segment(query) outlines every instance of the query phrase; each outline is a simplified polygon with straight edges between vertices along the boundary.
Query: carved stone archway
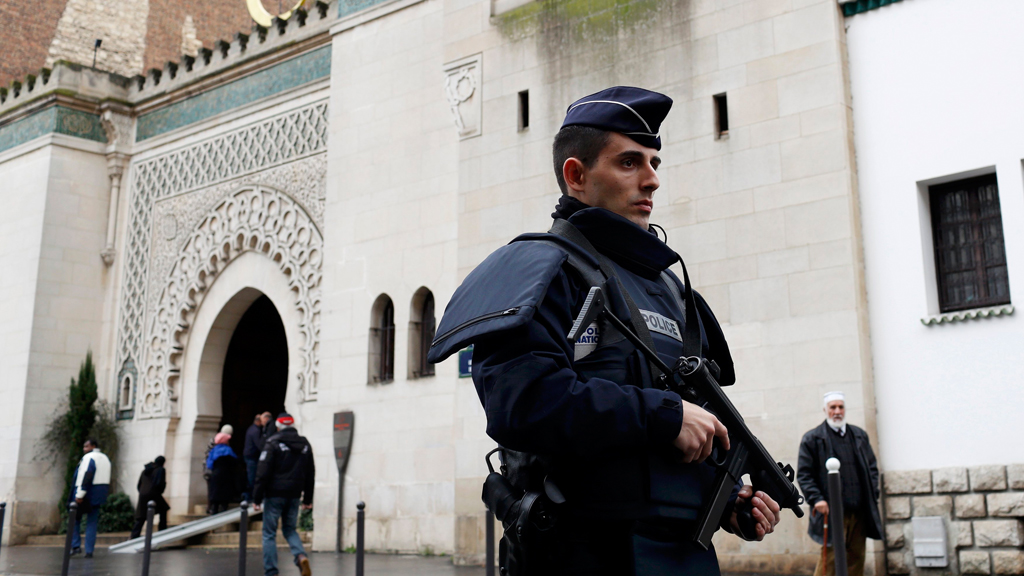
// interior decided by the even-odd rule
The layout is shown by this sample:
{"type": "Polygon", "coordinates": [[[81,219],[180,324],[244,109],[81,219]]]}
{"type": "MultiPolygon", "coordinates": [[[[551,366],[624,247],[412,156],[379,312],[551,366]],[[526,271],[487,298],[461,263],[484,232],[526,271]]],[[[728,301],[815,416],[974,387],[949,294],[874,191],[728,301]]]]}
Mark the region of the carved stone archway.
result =
{"type": "Polygon", "coordinates": [[[142,418],[177,416],[183,353],[191,333],[191,324],[206,292],[226,266],[239,256],[248,252],[260,253],[273,261],[288,279],[288,285],[294,296],[294,305],[301,317],[300,365],[297,373],[300,401],[315,400],[317,392],[319,322],[323,240],[320,230],[306,211],[286,194],[266,186],[248,186],[229,195],[211,209],[195,228],[170,269],[149,326],[138,416],[142,418]]]}

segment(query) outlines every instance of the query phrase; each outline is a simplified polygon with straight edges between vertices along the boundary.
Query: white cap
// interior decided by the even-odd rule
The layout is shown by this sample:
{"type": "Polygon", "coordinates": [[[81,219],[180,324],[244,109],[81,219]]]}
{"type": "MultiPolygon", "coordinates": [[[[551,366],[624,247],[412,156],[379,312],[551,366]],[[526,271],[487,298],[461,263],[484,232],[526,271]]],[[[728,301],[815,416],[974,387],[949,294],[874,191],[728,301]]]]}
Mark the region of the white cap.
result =
{"type": "Polygon", "coordinates": [[[843,401],[845,404],[845,394],[841,391],[832,391],[824,394],[824,402],[823,404],[826,408],[830,402],[835,401],[843,401]]]}

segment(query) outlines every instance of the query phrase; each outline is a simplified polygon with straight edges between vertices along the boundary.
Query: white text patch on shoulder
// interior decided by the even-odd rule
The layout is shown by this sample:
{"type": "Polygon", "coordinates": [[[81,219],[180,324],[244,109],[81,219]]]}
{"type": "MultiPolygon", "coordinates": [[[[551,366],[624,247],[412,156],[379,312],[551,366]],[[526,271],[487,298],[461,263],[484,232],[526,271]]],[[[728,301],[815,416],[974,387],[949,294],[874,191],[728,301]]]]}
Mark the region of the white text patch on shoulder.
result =
{"type": "Polygon", "coordinates": [[[640,312],[650,331],[659,333],[670,337],[678,341],[682,342],[681,334],[677,322],[658,313],[641,309],[640,312]]]}

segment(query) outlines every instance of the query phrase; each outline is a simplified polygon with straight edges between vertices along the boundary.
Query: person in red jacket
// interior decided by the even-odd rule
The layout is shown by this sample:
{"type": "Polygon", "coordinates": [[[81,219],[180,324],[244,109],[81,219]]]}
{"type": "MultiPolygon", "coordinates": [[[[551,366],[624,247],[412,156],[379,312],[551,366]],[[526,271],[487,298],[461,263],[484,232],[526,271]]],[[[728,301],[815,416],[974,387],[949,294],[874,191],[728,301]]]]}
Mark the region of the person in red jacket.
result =
{"type": "Polygon", "coordinates": [[[312,509],[313,501],[315,469],[312,448],[306,438],[297,433],[292,416],[281,412],[276,421],[278,432],[266,440],[258,462],[253,498],[255,512],[263,509],[263,553],[265,576],[278,575],[276,533],[279,520],[296,565],[304,576],[311,576],[310,565],[300,537],[296,530],[300,508],[312,509]]]}

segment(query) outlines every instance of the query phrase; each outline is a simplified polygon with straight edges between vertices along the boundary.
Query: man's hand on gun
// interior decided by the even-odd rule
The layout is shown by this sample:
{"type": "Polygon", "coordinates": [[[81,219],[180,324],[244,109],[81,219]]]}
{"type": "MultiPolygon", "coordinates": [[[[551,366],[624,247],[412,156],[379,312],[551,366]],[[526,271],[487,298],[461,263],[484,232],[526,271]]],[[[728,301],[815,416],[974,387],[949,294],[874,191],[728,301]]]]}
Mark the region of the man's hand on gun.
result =
{"type": "MultiPolygon", "coordinates": [[[[731,448],[727,429],[713,414],[694,404],[683,401],[683,423],[679,435],[674,442],[675,447],[684,453],[683,462],[702,462],[709,457],[713,449],[714,439],[719,438],[726,452],[731,448]]],[[[773,532],[775,527],[781,519],[781,506],[763,491],[754,491],[752,486],[744,485],[739,491],[730,522],[735,534],[740,533],[736,510],[745,502],[749,501],[752,506],[751,514],[755,522],[756,540],[761,542],[765,536],[773,532]]]]}
{"type": "Polygon", "coordinates": [[[762,541],[765,535],[772,533],[781,519],[781,507],[772,498],[762,491],[754,492],[752,486],[744,485],[739,492],[730,522],[735,534],[740,533],[736,509],[744,502],[749,501],[753,506],[751,513],[755,521],[756,541],[762,541]]]}
{"type": "Polygon", "coordinates": [[[694,462],[699,463],[708,458],[712,452],[714,438],[718,436],[726,452],[731,448],[727,428],[719,421],[717,417],[700,407],[689,402],[682,401],[683,421],[679,435],[674,441],[674,446],[684,453],[683,462],[688,463],[694,462]]]}

